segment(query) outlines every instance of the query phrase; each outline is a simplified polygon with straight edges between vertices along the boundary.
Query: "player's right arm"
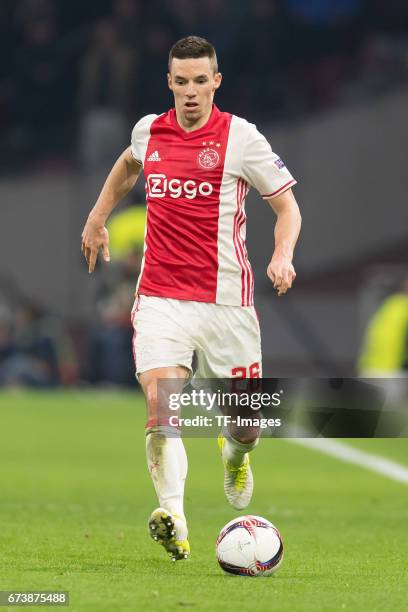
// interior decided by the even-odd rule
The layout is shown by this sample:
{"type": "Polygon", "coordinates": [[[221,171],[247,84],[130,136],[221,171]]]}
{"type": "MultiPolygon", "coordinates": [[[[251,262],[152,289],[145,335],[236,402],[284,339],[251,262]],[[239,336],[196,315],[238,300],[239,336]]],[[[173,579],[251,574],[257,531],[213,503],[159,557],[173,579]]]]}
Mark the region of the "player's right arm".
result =
{"type": "Polygon", "coordinates": [[[89,273],[94,271],[99,251],[101,250],[105,261],[110,261],[109,248],[109,236],[105,224],[110,214],[119,202],[134,186],[142,170],[142,164],[135,159],[130,146],[119,156],[107,178],[95,205],[89,215],[82,233],[82,251],[87,261],[89,273]]]}

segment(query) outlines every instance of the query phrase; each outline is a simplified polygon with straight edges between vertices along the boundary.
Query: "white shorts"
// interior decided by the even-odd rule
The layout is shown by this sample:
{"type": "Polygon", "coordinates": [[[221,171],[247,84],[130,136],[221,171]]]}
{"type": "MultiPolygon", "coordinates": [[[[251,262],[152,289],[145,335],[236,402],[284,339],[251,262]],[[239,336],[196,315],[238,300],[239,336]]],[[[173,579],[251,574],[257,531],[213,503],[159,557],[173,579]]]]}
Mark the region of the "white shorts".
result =
{"type": "Polygon", "coordinates": [[[193,373],[193,355],[196,355],[194,378],[246,378],[261,377],[261,344],[258,317],[253,306],[247,307],[233,306],[141,295],[136,298],[132,311],[132,322],[134,330],[133,343],[133,352],[137,376],[145,371],[155,368],[181,365],[193,373]]]}

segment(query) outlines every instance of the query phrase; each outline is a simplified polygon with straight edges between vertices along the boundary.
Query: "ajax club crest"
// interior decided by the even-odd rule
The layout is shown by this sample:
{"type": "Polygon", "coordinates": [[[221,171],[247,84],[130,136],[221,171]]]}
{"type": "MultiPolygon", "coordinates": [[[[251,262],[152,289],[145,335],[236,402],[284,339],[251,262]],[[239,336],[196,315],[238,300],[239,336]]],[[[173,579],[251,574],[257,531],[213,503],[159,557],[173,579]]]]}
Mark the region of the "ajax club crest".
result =
{"type": "Polygon", "coordinates": [[[200,167],[206,169],[210,169],[215,168],[218,164],[220,160],[219,154],[216,148],[220,148],[220,144],[210,141],[209,143],[205,142],[202,143],[205,148],[199,152],[197,160],[200,167]],[[205,146],[209,144],[211,146],[205,146]]]}

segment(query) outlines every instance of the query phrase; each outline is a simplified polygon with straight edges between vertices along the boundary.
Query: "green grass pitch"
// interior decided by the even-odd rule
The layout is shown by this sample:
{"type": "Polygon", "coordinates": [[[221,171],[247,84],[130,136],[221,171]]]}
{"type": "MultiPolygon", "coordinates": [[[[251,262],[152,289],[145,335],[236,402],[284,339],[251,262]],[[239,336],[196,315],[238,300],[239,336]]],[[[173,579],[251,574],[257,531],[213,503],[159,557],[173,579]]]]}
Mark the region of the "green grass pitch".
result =
{"type": "MultiPolygon", "coordinates": [[[[407,535],[408,487],[366,470],[282,440],[263,440],[252,456],[256,490],[248,512],[265,516],[278,526],[284,538],[285,556],[281,570],[269,578],[241,578],[223,574],[215,559],[214,544],[220,528],[238,514],[224,501],[222,468],[215,439],[186,439],[189,462],[189,475],[186,490],[186,510],[189,521],[192,559],[171,564],[161,547],[147,537],[147,517],[157,504],[144,460],[144,403],[140,394],[112,392],[55,392],[32,394],[17,390],[0,393],[1,440],[0,445],[0,590],[69,590],[71,599],[69,610],[99,611],[172,610],[313,610],[406,610],[408,590],[408,540],[407,535]]],[[[408,440],[368,440],[354,443],[361,448],[408,464],[408,440]]]]}

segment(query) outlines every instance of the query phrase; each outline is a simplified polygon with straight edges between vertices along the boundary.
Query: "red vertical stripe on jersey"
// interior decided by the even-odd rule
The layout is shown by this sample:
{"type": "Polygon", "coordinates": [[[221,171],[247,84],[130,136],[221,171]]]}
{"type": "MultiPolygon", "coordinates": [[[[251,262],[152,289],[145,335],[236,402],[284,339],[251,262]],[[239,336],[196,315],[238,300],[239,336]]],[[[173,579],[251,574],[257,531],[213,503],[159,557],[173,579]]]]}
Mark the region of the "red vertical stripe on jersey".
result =
{"type": "Polygon", "coordinates": [[[240,242],[243,255],[243,263],[245,268],[246,276],[246,300],[245,305],[248,306],[252,304],[251,298],[252,286],[252,272],[251,267],[249,263],[244,239],[242,237],[241,232],[241,228],[246,222],[246,215],[244,211],[244,203],[247,192],[247,183],[244,181],[242,181],[242,191],[240,201],[241,214],[241,218],[238,225],[238,238],[240,242]]]}
{"type": "Polygon", "coordinates": [[[243,306],[248,306],[252,304],[253,284],[253,276],[251,267],[249,263],[244,242],[240,231],[246,220],[246,216],[244,212],[243,205],[247,191],[247,184],[243,179],[239,178],[237,184],[237,209],[234,218],[234,223],[233,238],[236,255],[241,268],[241,278],[242,288],[241,293],[243,306]]]}
{"type": "MultiPolygon", "coordinates": [[[[248,301],[247,305],[250,306],[253,304],[254,278],[252,268],[248,258],[245,242],[241,235],[239,231],[239,237],[241,241],[242,245],[242,249],[244,254],[244,262],[247,272],[247,289],[248,301]]],[[[241,222],[240,227],[246,223],[246,215],[244,211],[244,202],[247,194],[249,190],[248,185],[244,180],[243,193],[241,200],[241,205],[243,217],[242,224],[241,222]]]]}
{"type": "Polygon", "coordinates": [[[237,198],[236,196],[237,205],[236,212],[234,216],[233,237],[234,246],[237,258],[238,261],[241,267],[241,305],[245,305],[245,269],[243,265],[242,254],[238,240],[237,232],[238,228],[238,218],[240,214],[240,206],[241,184],[242,179],[239,178],[237,184],[237,198]]]}
{"type": "Polygon", "coordinates": [[[244,275],[245,281],[244,287],[245,293],[245,299],[243,305],[248,307],[249,303],[249,279],[248,268],[246,264],[245,257],[245,246],[241,234],[241,229],[244,224],[246,219],[245,214],[243,208],[243,203],[245,196],[245,184],[243,180],[241,180],[241,185],[239,203],[240,213],[238,217],[237,237],[242,257],[242,264],[245,271],[244,275]]]}
{"type": "Polygon", "coordinates": [[[246,260],[246,250],[244,242],[242,238],[241,231],[242,226],[245,225],[246,220],[246,216],[244,211],[243,204],[245,199],[246,189],[246,184],[244,180],[242,180],[241,192],[240,199],[240,216],[238,224],[238,230],[237,234],[242,254],[244,269],[245,267],[245,306],[249,305],[250,280],[250,276],[246,260]]]}

